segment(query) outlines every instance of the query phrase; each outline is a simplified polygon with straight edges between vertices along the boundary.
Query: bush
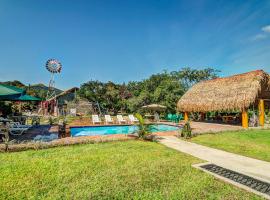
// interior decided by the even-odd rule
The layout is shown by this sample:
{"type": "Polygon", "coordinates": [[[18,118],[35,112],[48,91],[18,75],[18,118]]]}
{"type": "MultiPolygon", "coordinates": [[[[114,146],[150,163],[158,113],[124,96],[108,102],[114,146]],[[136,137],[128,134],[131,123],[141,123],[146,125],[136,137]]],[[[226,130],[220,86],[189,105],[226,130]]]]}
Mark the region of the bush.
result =
{"type": "Polygon", "coordinates": [[[137,113],[136,112],[135,116],[139,121],[138,126],[137,124],[138,128],[138,137],[146,140],[150,138],[148,137],[151,133],[150,132],[150,126],[149,124],[145,124],[145,120],[143,118],[141,114],[137,113]]]}
{"type": "Polygon", "coordinates": [[[191,138],[192,136],[192,131],[189,121],[185,123],[182,130],[181,131],[181,137],[187,138],[191,138]]]}

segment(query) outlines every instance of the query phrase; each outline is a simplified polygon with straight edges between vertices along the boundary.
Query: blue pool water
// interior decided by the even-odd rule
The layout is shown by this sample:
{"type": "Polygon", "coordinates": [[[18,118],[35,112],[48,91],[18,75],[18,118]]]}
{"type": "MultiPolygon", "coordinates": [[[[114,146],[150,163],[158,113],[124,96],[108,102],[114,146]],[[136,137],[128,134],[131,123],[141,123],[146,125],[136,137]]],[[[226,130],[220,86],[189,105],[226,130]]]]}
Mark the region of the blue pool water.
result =
{"type": "MultiPolygon", "coordinates": [[[[134,133],[138,130],[138,126],[120,125],[118,126],[106,126],[86,127],[74,127],[70,128],[71,134],[71,136],[75,137],[78,136],[89,136],[102,135],[121,134],[130,134],[134,133]]],[[[155,132],[174,131],[179,129],[179,128],[175,126],[165,125],[161,124],[159,125],[150,125],[150,132],[155,132]]]]}

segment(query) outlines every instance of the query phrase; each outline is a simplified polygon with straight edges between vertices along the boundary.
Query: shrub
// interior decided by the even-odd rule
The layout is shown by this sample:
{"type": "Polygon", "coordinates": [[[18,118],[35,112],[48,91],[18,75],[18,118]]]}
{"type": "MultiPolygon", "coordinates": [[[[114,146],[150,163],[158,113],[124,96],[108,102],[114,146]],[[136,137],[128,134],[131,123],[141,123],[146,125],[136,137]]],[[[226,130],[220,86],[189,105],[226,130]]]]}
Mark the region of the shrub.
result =
{"type": "Polygon", "coordinates": [[[137,113],[135,115],[136,119],[137,118],[139,122],[137,126],[138,126],[138,137],[144,139],[148,139],[147,135],[148,137],[151,133],[150,132],[150,125],[145,123],[145,121],[142,116],[141,114],[137,113]]]}
{"type": "Polygon", "coordinates": [[[182,130],[181,131],[181,137],[190,138],[192,137],[192,131],[189,120],[188,122],[185,123],[182,130]]]}

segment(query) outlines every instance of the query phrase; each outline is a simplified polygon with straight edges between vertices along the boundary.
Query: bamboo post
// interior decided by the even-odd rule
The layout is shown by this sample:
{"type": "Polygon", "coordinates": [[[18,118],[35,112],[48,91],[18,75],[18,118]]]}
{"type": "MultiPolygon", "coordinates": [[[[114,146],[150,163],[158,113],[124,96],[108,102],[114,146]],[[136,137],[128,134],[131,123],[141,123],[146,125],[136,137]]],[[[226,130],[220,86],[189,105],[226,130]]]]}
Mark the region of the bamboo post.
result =
{"type": "Polygon", "coordinates": [[[188,113],[186,112],[184,112],[184,121],[186,121],[187,123],[188,119],[188,113]]]}
{"type": "Polygon", "coordinates": [[[261,99],[259,101],[259,107],[258,105],[259,111],[259,125],[263,127],[264,125],[265,118],[264,107],[264,101],[265,100],[261,99]]]}
{"type": "Polygon", "coordinates": [[[242,127],[244,128],[248,128],[248,114],[246,110],[243,110],[242,113],[242,127]]]}

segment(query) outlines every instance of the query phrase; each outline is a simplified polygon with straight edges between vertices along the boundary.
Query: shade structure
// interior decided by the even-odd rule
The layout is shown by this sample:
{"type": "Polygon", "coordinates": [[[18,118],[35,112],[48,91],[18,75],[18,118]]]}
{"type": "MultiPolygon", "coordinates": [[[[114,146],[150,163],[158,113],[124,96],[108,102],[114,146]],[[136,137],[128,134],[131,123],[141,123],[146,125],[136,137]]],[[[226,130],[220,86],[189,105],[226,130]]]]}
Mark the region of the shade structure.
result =
{"type": "Polygon", "coordinates": [[[25,90],[17,87],[3,84],[0,84],[0,100],[7,101],[41,101],[41,99],[33,96],[27,95],[25,90]]]}
{"type": "Polygon", "coordinates": [[[167,107],[162,105],[156,104],[152,104],[148,105],[142,106],[142,108],[155,111],[161,111],[166,109],[167,107]]]}
{"type": "Polygon", "coordinates": [[[185,93],[178,102],[177,107],[178,111],[185,112],[201,112],[203,113],[213,111],[246,111],[250,106],[254,106],[258,103],[259,99],[263,99],[267,100],[270,99],[270,77],[267,73],[262,70],[258,70],[240,74],[234,75],[229,77],[217,78],[210,80],[202,81],[196,84],[185,93]]]}
{"type": "Polygon", "coordinates": [[[22,89],[17,87],[3,84],[0,84],[0,100],[8,100],[14,98],[18,98],[23,95],[25,94],[25,90],[22,89]]]}
{"type": "Polygon", "coordinates": [[[24,94],[26,95],[23,95],[19,97],[14,99],[14,101],[41,101],[41,99],[33,96],[28,95],[24,94]]]}

